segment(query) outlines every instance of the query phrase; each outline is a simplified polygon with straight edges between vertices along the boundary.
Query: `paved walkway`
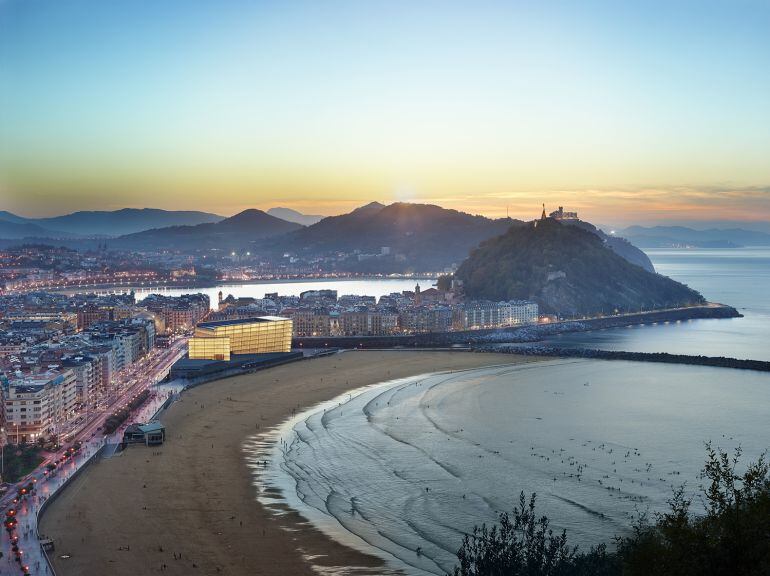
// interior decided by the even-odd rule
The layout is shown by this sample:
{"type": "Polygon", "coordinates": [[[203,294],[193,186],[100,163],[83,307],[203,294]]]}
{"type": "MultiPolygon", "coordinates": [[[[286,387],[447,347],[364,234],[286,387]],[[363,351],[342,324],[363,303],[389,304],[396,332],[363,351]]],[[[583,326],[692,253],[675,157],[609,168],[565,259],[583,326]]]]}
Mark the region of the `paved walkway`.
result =
{"type": "MultiPolygon", "coordinates": [[[[39,542],[44,537],[38,534],[38,515],[43,504],[60,489],[67,484],[71,477],[94,457],[104,444],[115,444],[121,440],[125,424],[109,437],[93,437],[82,444],[81,448],[74,456],[58,466],[53,476],[47,474],[41,469],[36,470],[29,479],[35,486],[34,494],[25,497],[15,506],[10,502],[16,493],[10,494],[2,500],[3,522],[9,508],[15,508],[18,525],[10,535],[3,525],[0,547],[4,556],[0,561],[0,575],[25,575],[53,574],[53,570],[48,564],[39,542]],[[14,538],[20,554],[13,550],[14,538]]],[[[126,423],[134,421],[148,421],[154,416],[170,396],[181,391],[182,385],[171,383],[151,387],[155,395],[127,419],[126,423]]]]}

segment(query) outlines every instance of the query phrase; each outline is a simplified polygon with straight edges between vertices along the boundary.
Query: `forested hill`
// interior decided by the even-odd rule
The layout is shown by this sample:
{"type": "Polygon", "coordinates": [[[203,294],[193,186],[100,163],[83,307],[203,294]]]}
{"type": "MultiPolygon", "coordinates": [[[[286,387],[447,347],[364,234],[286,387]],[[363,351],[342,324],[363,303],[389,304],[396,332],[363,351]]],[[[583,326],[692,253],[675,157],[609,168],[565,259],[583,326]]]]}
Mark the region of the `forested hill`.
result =
{"type": "Polygon", "coordinates": [[[522,222],[506,218],[491,219],[427,204],[395,203],[387,206],[373,202],[344,215],[328,217],[313,225],[274,239],[274,250],[278,252],[291,252],[307,259],[355,251],[367,254],[380,254],[382,247],[390,247],[390,256],[361,260],[354,256],[343,264],[348,270],[381,272],[391,272],[439,270],[462,261],[481,242],[505,232],[511,225],[523,225],[522,222]]]}
{"type": "Polygon", "coordinates": [[[529,299],[537,301],[542,311],[567,316],[645,310],[700,304],[705,302],[702,295],[686,286],[667,277],[652,273],[627,261],[605,245],[598,236],[577,226],[564,225],[553,219],[547,219],[522,226],[512,227],[505,233],[482,243],[457,270],[456,277],[463,281],[465,292],[468,297],[494,300],[529,299]]]}

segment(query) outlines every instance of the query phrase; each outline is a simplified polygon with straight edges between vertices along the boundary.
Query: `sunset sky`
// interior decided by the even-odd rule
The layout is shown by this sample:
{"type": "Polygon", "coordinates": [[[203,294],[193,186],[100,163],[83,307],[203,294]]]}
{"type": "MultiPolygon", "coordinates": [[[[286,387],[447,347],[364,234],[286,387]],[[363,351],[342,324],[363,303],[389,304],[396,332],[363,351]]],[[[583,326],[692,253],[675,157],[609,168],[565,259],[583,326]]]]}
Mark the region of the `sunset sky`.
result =
{"type": "Polygon", "coordinates": [[[716,220],[770,220],[770,2],[764,0],[522,2],[380,1],[142,1],[0,0],[0,207],[26,216],[45,216],[78,210],[141,207],[206,210],[227,216],[248,207],[289,206],[308,213],[335,214],[370,201],[420,201],[492,216],[532,217],[543,203],[574,208],[593,221],[716,220]]]}

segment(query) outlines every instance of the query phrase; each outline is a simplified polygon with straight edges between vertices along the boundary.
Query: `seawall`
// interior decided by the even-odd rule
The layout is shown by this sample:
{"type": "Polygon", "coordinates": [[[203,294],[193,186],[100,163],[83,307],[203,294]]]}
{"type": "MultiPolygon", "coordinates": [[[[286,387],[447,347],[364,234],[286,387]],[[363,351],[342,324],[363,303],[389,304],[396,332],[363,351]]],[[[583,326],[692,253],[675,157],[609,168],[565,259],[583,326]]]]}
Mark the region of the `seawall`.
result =
{"type": "Polygon", "coordinates": [[[566,348],[532,345],[518,345],[493,344],[476,347],[473,351],[482,352],[507,353],[520,355],[585,358],[595,359],[620,360],[696,365],[770,372],[770,362],[766,361],[742,359],[727,357],[702,356],[662,353],[653,353],[603,350],[596,349],[566,348]]]}

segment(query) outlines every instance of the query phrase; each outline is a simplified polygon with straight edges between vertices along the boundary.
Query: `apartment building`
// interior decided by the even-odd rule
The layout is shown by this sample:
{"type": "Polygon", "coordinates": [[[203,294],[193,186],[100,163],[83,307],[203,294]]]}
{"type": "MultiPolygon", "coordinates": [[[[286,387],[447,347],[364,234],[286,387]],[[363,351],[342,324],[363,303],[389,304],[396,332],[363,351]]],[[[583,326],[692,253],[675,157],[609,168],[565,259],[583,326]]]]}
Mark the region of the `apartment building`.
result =
{"type": "Polygon", "coordinates": [[[4,390],[4,413],[6,436],[9,443],[33,442],[60,432],[62,427],[73,415],[77,398],[77,384],[75,372],[69,368],[60,370],[50,370],[41,374],[10,377],[4,390]]]}

